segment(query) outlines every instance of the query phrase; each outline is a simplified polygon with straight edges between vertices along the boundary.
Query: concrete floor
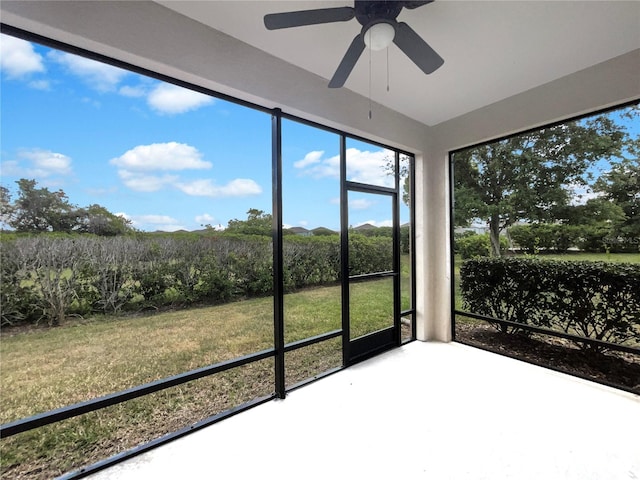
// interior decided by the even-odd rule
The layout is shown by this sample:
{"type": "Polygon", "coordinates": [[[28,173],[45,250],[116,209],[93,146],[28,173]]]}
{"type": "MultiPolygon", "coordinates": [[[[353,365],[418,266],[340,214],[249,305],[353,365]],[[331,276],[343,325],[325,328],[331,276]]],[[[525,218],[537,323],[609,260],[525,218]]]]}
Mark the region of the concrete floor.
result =
{"type": "Polygon", "coordinates": [[[93,480],[122,479],[386,479],[536,479],[617,480],[640,479],[640,397],[460,344],[414,342],[294,391],[283,401],[272,401],[91,476],[93,480]]]}

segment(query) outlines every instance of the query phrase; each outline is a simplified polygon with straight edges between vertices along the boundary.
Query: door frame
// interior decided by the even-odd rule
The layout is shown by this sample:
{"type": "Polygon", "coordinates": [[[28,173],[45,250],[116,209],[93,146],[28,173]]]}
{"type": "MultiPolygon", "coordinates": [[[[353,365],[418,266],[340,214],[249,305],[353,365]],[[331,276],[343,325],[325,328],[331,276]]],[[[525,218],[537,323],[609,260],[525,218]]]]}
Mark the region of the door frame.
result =
{"type": "Polygon", "coordinates": [[[343,365],[347,366],[369,358],[384,351],[401,345],[400,261],[399,186],[399,152],[395,152],[394,162],[395,168],[394,188],[385,187],[355,182],[347,180],[346,161],[346,138],[342,135],[340,152],[341,224],[341,272],[342,304],[342,339],[343,365]],[[358,192],[385,196],[392,198],[392,272],[377,272],[364,275],[350,276],[349,267],[349,213],[348,196],[349,192],[358,192]],[[350,314],[350,284],[356,282],[376,279],[374,278],[393,278],[393,326],[354,339],[350,338],[351,327],[350,314]]]}

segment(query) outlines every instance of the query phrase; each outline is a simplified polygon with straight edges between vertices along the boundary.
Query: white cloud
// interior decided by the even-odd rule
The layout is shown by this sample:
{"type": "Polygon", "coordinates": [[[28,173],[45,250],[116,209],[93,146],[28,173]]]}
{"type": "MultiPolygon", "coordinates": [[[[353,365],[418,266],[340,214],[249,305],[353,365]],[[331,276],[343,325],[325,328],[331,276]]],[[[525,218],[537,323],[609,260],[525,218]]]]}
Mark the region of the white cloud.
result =
{"type": "Polygon", "coordinates": [[[304,168],[309,166],[315,164],[319,163],[324,152],[325,151],[312,151],[307,153],[303,159],[298,161],[294,162],[294,168],[304,168]]]}
{"type": "Polygon", "coordinates": [[[121,169],[117,171],[120,178],[127,187],[133,190],[143,192],[153,192],[159,190],[165,186],[173,184],[180,178],[174,175],[170,175],[166,174],[161,176],[133,172],[125,169],[121,169]]]}
{"type": "Polygon", "coordinates": [[[3,170],[3,174],[41,179],[57,175],[64,176],[69,176],[72,172],[72,159],[68,156],[63,154],[41,149],[30,149],[20,150],[17,155],[17,160],[2,161],[3,170]]]}
{"type": "Polygon", "coordinates": [[[130,220],[135,228],[143,230],[157,230],[169,232],[186,229],[180,222],[180,221],[172,217],[165,215],[150,214],[144,215],[128,215],[120,213],[115,215],[121,215],[130,220]]]}
{"type": "Polygon", "coordinates": [[[209,162],[202,160],[202,154],[195,148],[189,145],[174,142],[136,146],[119,157],[111,159],[110,163],[118,168],[118,174],[125,185],[134,190],[144,192],[150,192],[157,191],[167,186],[175,187],[187,195],[213,197],[236,197],[260,194],[263,190],[253,179],[235,179],[224,185],[216,185],[212,179],[201,179],[190,181],[182,181],[180,176],[167,174],[161,175],[156,172],[202,169],[209,169],[213,165],[209,162]]]}
{"type": "MultiPolygon", "coordinates": [[[[389,159],[394,157],[390,150],[368,151],[362,151],[355,148],[350,148],[346,150],[347,162],[347,175],[349,180],[357,182],[389,187],[394,187],[394,180],[387,167],[389,159]]],[[[328,158],[322,159],[323,152],[311,151],[300,161],[293,163],[295,167],[303,170],[303,174],[318,178],[328,177],[339,178],[340,166],[340,159],[339,155],[328,158]]]]}
{"type": "Polygon", "coordinates": [[[199,224],[210,224],[214,222],[215,218],[206,212],[205,214],[195,216],[195,221],[199,224]]]}
{"type": "Polygon", "coordinates": [[[0,67],[5,74],[10,78],[19,78],[34,73],[45,71],[42,56],[35,52],[32,44],[26,41],[7,35],[0,35],[0,67]]]}
{"type": "Polygon", "coordinates": [[[47,55],[52,60],[64,66],[73,74],[81,78],[93,88],[101,92],[111,91],[115,90],[118,84],[128,73],[127,71],[113,66],[75,55],[64,52],[56,51],[52,51],[47,55]]]}
{"type": "Polygon", "coordinates": [[[325,159],[320,159],[316,162],[303,168],[303,174],[318,178],[328,177],[333,178],[339,178],[340,174],[340,157],[338,155],[325,159]]]}
{"type": "Polygon", "coordinates": [[[36,80],[29,82],[29,86],[37,90],[41,90],[45,91],[50,90],[50,82],[47,80],[36,80]]]}
{"type": "Polygon", "coordinates": [[[88,187],[84,189],[89,195],[94,196],[104,196],[117,194],[119,188],[115,186],[103,187],[88,187]]]}
{"type": "Polygon", "coordinates": [[[149,93],[147,100],[150,107],[160,113],[169,115],[183,113],[196,109],[209,104],[213,102],[212,97],[171,84],[161,83],[149,93]]]}
{"type": "Polygon", "coordinates": [[[349,207],[355,210],[363,210],[367,209],[373,205],[373,202],[370,201],[366,199],[361,198],[359,199],[354,199],[349,201],[349,207]]]}
{"type": "Polygon", "coordinates": [[[203,196],[216,198],[219,197],[237,197],[261,194],[263,189],[252,179],[234,179],[225,185],[221,186],[214,184],[211,179],[201,179],[186,183],[177,183],[175,186],[188,195],[197,196],[203,196]]]}
{"type": "Polygon", "coordinates": [[[351,148],[346,151],[347,161],[347,176],[352,181],[389,187],[394,187],[394,178],[387,166],[390,158],[393,158],[393,152],[386,150],[381,150],[373,152],[365,151],[361,151],[355,148],[351,148]]]}
{"type": "Polygon", "coordinates": [[[208,169],[212,167],[212,163],[202,160],[202,155],[196,148],[189,145],[175,142],[168,142],[137,146],[118,157],[110,160],[111,164],[124,169],[131,171],[174,170],[197,169],[208,169]]]}
{"type": "Polygon", "coordinates": [[[80,100],[84,103],[98,109],[101,108],[101,102],[93,98],[88,97],[84,97],[80,100]]]}
{"type": "Polygon", "coordinates": [[[125,85],[121,87],[118,91],[120,95],[133,98],[143,97],[146,93],[145,89],[140,86],[134,87],[125,85]]]}
{"type": "Polygon", "coordinates": [[[140,222],[152,224],[175,224],[179,223],[178,220],[166,215],[161,215],[149,214],[147,215],[142,215],[134,217],[133,218],[140,222]]]}

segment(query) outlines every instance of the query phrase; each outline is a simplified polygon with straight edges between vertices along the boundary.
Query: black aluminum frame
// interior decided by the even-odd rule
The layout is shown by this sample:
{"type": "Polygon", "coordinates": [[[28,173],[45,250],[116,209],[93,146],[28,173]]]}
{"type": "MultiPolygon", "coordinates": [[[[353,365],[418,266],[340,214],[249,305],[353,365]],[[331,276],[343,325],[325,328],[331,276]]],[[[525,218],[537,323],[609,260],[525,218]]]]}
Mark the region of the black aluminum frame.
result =
{"type": "MultiPolygon", "coordinates": [[[[548,329],[505,320],[456,309],[455,302],[455,253],[453,247],[455,240],[455,224],[454,220],[455,204],[455,164],[454,157],[456,153],[473,148],[505,140],[532,132],[547,128],[551,128],[572,121],[580,120],[589,117],[614,111],[632,105],[637,105],[640,101],[640,97],[636,99],[617,105],[574,116],[548,124],[514,133],[456,149],[449,152],[449,175],[450,225],[449,237],[450,245],[450,291],[451,339],[477,348],[483,348],[456,339],[455,319],[457,315],[471,318],[482,321],[515,327],[529,332],[561,338],[585,344],[602,347],[621,352],[640,355],[640,348],[636,348],[612,343],[548,329]]],[[[586,376],[576,375],[577,376],[609,386],[636,393],[624,386],[612,384],[602,380],[597,380],[586,376]]],[[[549,365],[528,361],[553,370],[562,371],[549,365]]],[[[502,354],[515,358],[507,353],[502,354]]]]}
{"type": "MultiPolygon", "coordinates": [[[[59,478],[70,479],[82,478],[241,412],[277,398],[285,399],[286,393],[337,372],[351,364],[344,355],[349,354],[349,319],[343,315],[343,328],[308,338],[285,344],[283,295],[284,289],[282,243],[282,118],[287,119],[339,135],[341,146],[341,169],[345,169],[341,177],[341,209],[346,207],[346,139],[349,138],[394,151],[396,166],[396,190],[351,183],[354,188],[381,189],[381,193],[398,195],[398,159],[401,154],[410,159],[411,213],[412,304],[410,310],[401,313],[399,307],[399,283],[396,279],[394,290],[394,320],[399,326],[400,316],[412,314],[412,337],[409,341],[415,340],[415,246],[414,154],[402,150],[283,112],[278,108],[271,108],[239,99],[82,48],[5,24],[0,22],[0,33],[9,35],[117,67],[271,115],[272,145],[272,218],[274,313],[274,348],[265,350],[200,368],[106,395],[0,425],[0,438],[5,438],[37,428],[98,410],[251,363],[274,357],[274,394],[258,398],[202,420],[170,434],[64,475],[59,478]],[[343,366],[329,370],[287,387],[285,381],[285,353],[339,337],[343,338],[343,366]]],[[[399,228],[394,228],[394,270],[399,270],[399,228]]],[[[347,235],[341,234],[341,260],[347,259],[348,247],[344,249],[347,235]]],[[[394,211],[394,227],[399,227],[398,201],[396,199],[394,211]]],[[[346,232],[348,228],[346,217],[341,217],[341,231],[346,232]]],[[[348,262],[343,261],[342,266],[344,275],[343,279],[348,278],[348,262]]],[[[400,345],[400,336],[398,327],[394,344],[400,345]]]]}
{"type": "MultiPolygon", "coordinates": [[[[401,317],[410,317],[411,333],[411,338],[406,343],[413,341],[416,337],[416,331],[417,327],[415,301],[417,292],[415,278],[416,261],[415,254],[415,243],[416,239],[415,232],[416,217],[415,206],[415,159],[411,156],[408,175],[409,175],[410,203],[409,207],[410,211],[409,249],[411,274],[410,280],[411,282],[410,288],[411,300],[410,309],[399,312],[401,317]]],[[[400,192],[400,187],[398,184],[398,192],[400,192]]]]}
{"type": "Polygon", "coordinates": [[[392,188],[347,180],[346,149],[346,137],[341,135],[341,162],[340,167],[341,181],[341,233],[342,301],[343,343],[343,364],[347,366],[369,358],[391,348],[401,345],[400,274],[400,270],[399,179],[399,161],[400,153],[394,149],[394,187],[392,188]],[[357,192],[369,194],[388,196],[392,201],[392,271],[370,273],[351,276],[349,270],[349,243],[348,192],[357,192]],[[389,277],[393,278],[393,326],[355,339],[350,338],[350,283],[365,282],[370,280],[389,277]]]}

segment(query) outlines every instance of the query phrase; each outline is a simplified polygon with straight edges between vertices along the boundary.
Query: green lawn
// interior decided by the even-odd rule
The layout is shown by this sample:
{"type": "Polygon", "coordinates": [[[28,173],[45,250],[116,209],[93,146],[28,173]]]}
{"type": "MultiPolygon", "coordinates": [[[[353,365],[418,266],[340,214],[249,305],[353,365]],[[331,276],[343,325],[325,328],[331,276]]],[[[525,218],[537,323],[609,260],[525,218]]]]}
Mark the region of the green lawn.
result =
{"type": "MultiPolygon", "coordinates": [[[[273,347],[273,298],[267,297],[211,307],[118,318],[98,317],[86,320],[72,320],[61,327],[28,331],[11,335],[4,332],[0,345],[2,404],[0,422],[4,423],[59,407],[86,400],[186,371],[273,347]]],[[[20,477],[46,478],[101,459],[180,428],[249,400],[273,392],[273,360],[269,359],[79,417],[4,439],[0,443],[1,462],[3,478],[20,477]]],[[[284,295],[285,336],[288,343],[341,328],[341,298],[339,286],[330,286],[284,295]]],[[[354,284],[352,288],[352,314],[355,336],[391,325],[391,279],[354,284]]],[[[286,354],[287,373],[286,382],[290,385],[342,364],[341,338],[329,341],[286,354]]]]}

